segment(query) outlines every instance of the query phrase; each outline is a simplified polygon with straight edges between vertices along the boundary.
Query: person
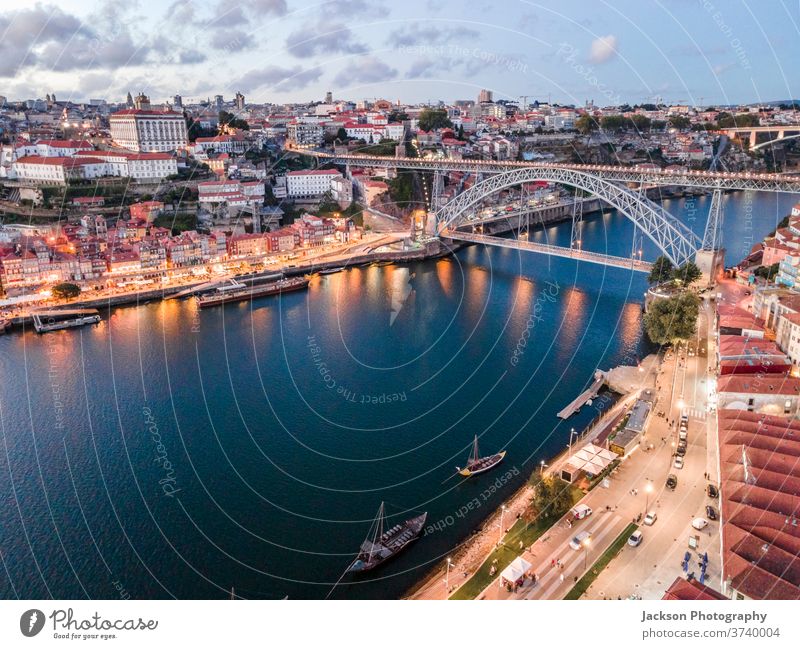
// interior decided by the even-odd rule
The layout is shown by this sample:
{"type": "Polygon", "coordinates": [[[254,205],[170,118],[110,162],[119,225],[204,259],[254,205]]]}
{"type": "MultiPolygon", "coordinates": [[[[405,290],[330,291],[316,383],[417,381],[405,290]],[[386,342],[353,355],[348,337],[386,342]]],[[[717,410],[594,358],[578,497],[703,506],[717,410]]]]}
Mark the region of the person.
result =
{"type": "Polygon", "coordinates": [[[560,576],[560,582],[563,583],[565,578],[563,572],[560,576]]]}
{"type": "Polygon", "coordinates": [[[551,567],[555,567],[556,563],[556,559],[554,557],[551,561],[551,567]]]}

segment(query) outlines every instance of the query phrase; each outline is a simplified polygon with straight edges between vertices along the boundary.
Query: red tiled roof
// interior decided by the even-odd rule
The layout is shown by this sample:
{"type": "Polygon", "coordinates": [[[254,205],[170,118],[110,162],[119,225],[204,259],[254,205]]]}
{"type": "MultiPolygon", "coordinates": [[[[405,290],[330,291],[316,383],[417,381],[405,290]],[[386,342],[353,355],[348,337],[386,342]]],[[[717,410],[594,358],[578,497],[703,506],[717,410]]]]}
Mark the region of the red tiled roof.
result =
{"type": "Polygon", "coordinates": [[[718,393],[728,392],[732,393],[796,395],[800,394],[800,378],[788,376],[764,376],[742,375],[726,375],[718,377],[717,388],[718,393]]]}
{"type": "Polygon", "coordinates": [[[685,579],[682,577],[677,577],[667,590],[661,600],[680,600],[684,601],[703,600],[728,600],[725,596],[713,589],[693,579],[685,579]]]}
{"type": "Polygon", "coordinates": [[[800,421],[745,411],[724,409],[718,412],[721,478],[723,558],[724,575],[736,590],[756,599],[800,599],[800,421]]]}

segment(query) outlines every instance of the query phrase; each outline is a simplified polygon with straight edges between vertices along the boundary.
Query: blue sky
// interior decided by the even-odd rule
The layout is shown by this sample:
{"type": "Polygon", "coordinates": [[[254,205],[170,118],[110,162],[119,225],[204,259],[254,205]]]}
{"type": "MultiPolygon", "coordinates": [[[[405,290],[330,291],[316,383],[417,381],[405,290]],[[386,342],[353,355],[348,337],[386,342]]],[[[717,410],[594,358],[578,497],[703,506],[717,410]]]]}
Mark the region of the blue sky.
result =
{"type": "Polygon", "coordinates": [[[252,101],[291,102],[322,98],[327,89],[340,99],[384,98],[409,102],[474,98],[482,87],[493,89],[496,98],[516,99],[520,96],[577,104],[593,98],[598,105],[663,100],[705,104],[765,101],[799,96],[800,2],[776,0],[568,0],[531,2],[519,0],[328,0],[65,0],[32,4],[0,0],[0,94],[16,100],[55,92],[59,99],[123,98],[126,92],[146,91],[157,102],[179,93],[190,99],[222,94],[229,98],[239,89],[252,101]]]}

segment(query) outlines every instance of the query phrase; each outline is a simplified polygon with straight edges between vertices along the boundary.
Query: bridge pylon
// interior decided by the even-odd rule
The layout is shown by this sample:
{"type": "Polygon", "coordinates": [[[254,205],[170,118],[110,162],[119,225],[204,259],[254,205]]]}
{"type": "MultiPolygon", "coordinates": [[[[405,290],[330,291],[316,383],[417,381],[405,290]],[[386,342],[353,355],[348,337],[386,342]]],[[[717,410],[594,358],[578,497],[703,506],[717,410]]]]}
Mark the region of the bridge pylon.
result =
{"type": "Polygon", "coordinates": [[[708,285],[712,285],[724,270],[724,250],[721,246],[722,240],[722,227],[724,219],[724,214],[722,208],[722,193],[720,189],[714,189],[702,244],[695,257],[695,263],[703,273],[703,278],[708,285]]]}

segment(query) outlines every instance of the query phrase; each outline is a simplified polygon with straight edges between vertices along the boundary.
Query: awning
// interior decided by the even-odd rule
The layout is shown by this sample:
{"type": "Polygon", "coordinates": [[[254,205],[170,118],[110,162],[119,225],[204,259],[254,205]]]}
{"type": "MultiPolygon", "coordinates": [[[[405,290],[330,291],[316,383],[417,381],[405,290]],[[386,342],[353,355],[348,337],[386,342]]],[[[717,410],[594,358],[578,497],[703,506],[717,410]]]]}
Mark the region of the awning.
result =
{"type": "Polygon", "coordinates": [[[520,557],[517,557],[511,564],[502,571],[501,575],[501,579],[514,583],[524,578],[525,574],[531,569],[531,564],[520,557]]]}

